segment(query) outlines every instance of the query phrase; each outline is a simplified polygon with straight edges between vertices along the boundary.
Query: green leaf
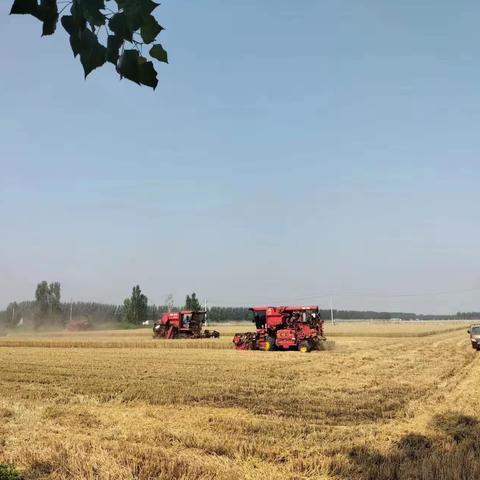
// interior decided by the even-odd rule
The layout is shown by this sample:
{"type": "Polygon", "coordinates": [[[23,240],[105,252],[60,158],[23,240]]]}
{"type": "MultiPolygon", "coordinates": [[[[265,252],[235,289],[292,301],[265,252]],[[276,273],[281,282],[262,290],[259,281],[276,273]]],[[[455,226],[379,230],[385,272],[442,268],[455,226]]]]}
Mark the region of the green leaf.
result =
{"type": "MultiPolygon", "coordinates": [[[[115,0],[120,11],[114,14],[107,23],[111,32],[108,36],[106,47],[99,42],[97,27],[104,25],[107,19],[104,13],[106,0],[68,0],[71,6],[69,15],[64,15],[61,20],[63,27],[69,35],[70,44],[75,57],[79,54],[86,78],[95,69],[103,65],[108,61],[114,64],[121,77],[155,89],[158,84],[157,73],[152,62],[141,56],[137,50],[127,50],[119,55],[121,49],[125,41],[135,43],[132,36],[135,32],[139,33],[145,44],[152,44],[157,36],[163,29],[158,23],[152,13],[159,4],[152,0],[115,0]]],[[[43,22],[42,35],[50,35],[55,32],[59,17],[58,6],[58,0],[13,0],[10,14],[31,14],[43,22]]],[[[159,61],[168,63],[168,54],[159,43],[150,48],[150,55],[159,61]]]]}
{"type": "Polygon", "coordinates": [[[80,55],[81,47],[81,39],[80,35],[76,34],[70,36],[70,44],[75,58],[79,53],[80,55]]]}
{"type": "Polygon", "coordinates": [[[126,0],[124,4],[123,10],[127,17],[127,21],[129,26],[132,31],[137,31],[148,18],[152,11],[159,5],[154,2],[150,0],[126,0]]]}
{"type": "Polygon", "coordinates": [[[66,15],[61,18],[61,21],[62,25],[67,32],[71,35],[75,33],[78,33],[78,26],[73,16],[67,15],[66,15]]]}
{"type": "Polygon", "coordinates": [[[116,65],[119,57],[119,50],[123,43],[123,39],[120,38],[114,35],[109,35],[107,41],[107,48],[106,57],[107,61],[116,65]]]}
{"type": "Polygon", "coordinates": [[[129,26],[125,13],[117,13],[109,20],[109,27],[112,32],[119,38],[127,40],[132,41],[132,35],[133,33],[129,26]]]}
{"type": "Polygon", "coordinates": [[[139,58],[144,60],[139,64],[139,79],[140,83],[153,88],[155,90],[158,84],[157,73],[154,68],[152,62],[148,61],[148,62],[142,57],[139,58]]]}
{"type": "Polygon", "coordinates": [[[141,29],[141,35],[144,42],[148,44],[154,41],[157,35],[161,32],[162,28],[158,23],[153,15],[149,15],[142,24],[141,29]]]}
{"type": "Polygon", "coordinates": [[[168,56],[167,51],[163,49],[162,45],[158,44],[155,44],[150,50],[149,52],[151,56],[161,62],[168,63],[168,56]]]}
{"type": "Polygon", "coordinates": [[[158,8],[159,4],[151,0],[116,0],[119,7],[125,11],[131,13],[135,12],[140,13],[144,16],[151,14],[155,8],[158,8]]]}
{"type": "Polygon", "coordinates": [[[70,35],[70,44],[75,57],[80,53],[81,49],[81,36],[83,31],[86,30],[86,21],[82,11],[78,6],[78,2],[74,2],[70,10],[72,15],[64,15],[61,20],[61,22],[64,28],[70,35]]]}
{"type": "Polygon", "coordinates": [[[80,18],[84,19],[83,10],[81,3],[78,2],[78,0],[74,0],[71,7],[70,11],[72,16],[76,19],[80,19],[80,18]]]}
{"type": "Polygon", "coordinates": [[[155,8],[156,9],[159,5],[159,3],[157,3],[151,0],[143,0],[139,3],[141,3],[143,10],[146,13],[151,14],[155,8]]]}
{"type": "Polygon", "coordinates": [[[129,29],[133,32],[137,31],[141,26],[143,23],[145,18],[141,13],[134,11],[125,11],[126,21],[129,29]]]}
{"type": "Polygon", "coordinates": [[[10,14],[27,14],[34,15],[37,13],[39,6],[36,0],[15,0],[10,10],[10,14]]]}
{"type": "Polygon", "coordinates": [[[55,31],[58,20],[58,9],[56,0],[40,0],[40,6],[37,18],[39,18],[43,21],[42,36],[52,35],[55,31]]]}
{"type": "Polygon", "coordinates": [[[125,50],[118,60],[117,70],[121,76],[126,78],[140,85],[139,60],[139,52],[136,50],[125,50]]]}
{"type": "Polygon", "coordinates": [[[122,78],[124,77],[138,84],[149,86],[155,89],[158,84],[157,75],[152,62],[148,61],[144,57],[140,56],[138,50],[125,50],[123,54],[120,57],[117,66],[117,70],[120,74],[122,78]]]}
{"type": "Polygon", "coordinates": [[[81,7],[77,1],[74,1],[70,10],[71,15],[66,15],[62,17],[61,22],[64,28],[70,35],[70,44],[75,57],[81,52],[82,40],[81,41],[82,34],[86,29],[86,20],[83,14],[83,10],[79,7],[81,7]]]}
{"type": "Polygon", "coordinates": [[[106,61],[106,48],[98,42],[96,35],[88,29],[85,29],[82,33],[80,39],[80,60],[84,69],[85,75],[85,79],[94,69],[103,65],[106,61]]]}
{"type": "Polygon", "coordinates": [[[86,20],[91,24],[98,26],[105,25],[105,17],[101,10],[105,9],[105,5],[104,0],[82,0],[82,8],[83,14],[86,20]]]}

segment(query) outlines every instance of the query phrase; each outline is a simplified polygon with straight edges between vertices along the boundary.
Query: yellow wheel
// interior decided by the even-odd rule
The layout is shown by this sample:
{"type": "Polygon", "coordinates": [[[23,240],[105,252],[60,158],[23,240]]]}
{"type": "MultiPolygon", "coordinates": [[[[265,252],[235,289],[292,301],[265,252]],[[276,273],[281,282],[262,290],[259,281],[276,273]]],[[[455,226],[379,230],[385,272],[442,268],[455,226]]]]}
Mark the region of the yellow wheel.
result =
{"type": "Polygon", "coordinates": [[[274,349],[275,345],[275,339],[272,337],[267,335],[265,338],[264,345],[264,350],[266,351],[270,351],[274,349]]]}
{"type": "Polygon", "coordinates": [[[307,341],[302,341],[299,346],[299,348],[298,348],[301,353],[306,353],[310,352],[311,348],[311,346],[309,342],[307,341]]]}

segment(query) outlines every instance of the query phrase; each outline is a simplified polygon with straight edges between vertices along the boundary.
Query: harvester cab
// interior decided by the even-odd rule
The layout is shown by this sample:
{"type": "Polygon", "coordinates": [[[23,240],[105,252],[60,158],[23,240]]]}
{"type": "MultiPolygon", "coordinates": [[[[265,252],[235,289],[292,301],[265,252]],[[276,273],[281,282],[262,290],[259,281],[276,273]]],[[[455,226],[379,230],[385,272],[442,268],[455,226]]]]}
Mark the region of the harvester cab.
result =
{"type": "Polygon", "coordinates": [[[153,332],[154,338],[165,338],[169,339],[182,338],[218,338],[220,335],[218,331],[202,330],[204,324],[206,319],[206,311],[200,311],[182,310],[175,312],[167,312],[162,314],[161,318],[156,321],[153,328],[153,332]]]}
{"type": "Polygon", "coordinates": [[[257,330],[263,328],[265,328],[266,324],[266,309],[264,310],[260,310],[253,308],[249,308],[251,309],[249,310],[253,312],[253,318],[252,322],[255,323],[256,328],[257,330]]]}
{"type": "Polygon", "coordinates": [[[321,320],[318,306],[292,306],[272,307],[253,307],[249,309],[253,312],[253,321],[255,325],[256,331],[239,334],[235,334],[233,341],[236,349],[243,350],[249,349],[272,350],[276,349],[285,350],[294,349],[304,352],[322,349],[325,340],[323,329],[323,321],[321,320]]]}

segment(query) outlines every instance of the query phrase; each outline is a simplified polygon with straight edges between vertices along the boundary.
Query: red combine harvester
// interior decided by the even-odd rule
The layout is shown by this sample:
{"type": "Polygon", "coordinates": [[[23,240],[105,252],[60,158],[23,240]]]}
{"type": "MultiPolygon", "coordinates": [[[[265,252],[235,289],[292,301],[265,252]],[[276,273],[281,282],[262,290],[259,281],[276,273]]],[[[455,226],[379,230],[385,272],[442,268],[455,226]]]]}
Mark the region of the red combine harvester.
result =
{"type": "Polygon", "coordinates": [[[69,331],[84,331],[88,330],[89,326],[88,321],[84,319],[79,319],[81,320],[70,320],[67,324],[65,328],[69,331]]]}
{"type": "Polygon", "coordinates": [[[256,307],[250,308],[254,316],[253,321],[256,327],[256,332],[236,333],[233,340],[236,350],[285,350],[294,349],[303,352],[308,352],[312,350],[323,350],[326,339],[323,332],[323,321],[321,320],[318,306],[283,306],[281,307],[256,307]]]}
{"type": "Polygon", "coordinates": [[[212,330],[201,331],[205,321],[206,315],[206,311],[199,311],[183,310],[181,311],[163,313],[160,319],[155,322],[153,329],[154,338],[165,338],[169,339],[182,338],[218,338],[220,335],[218,331],[212,330]]]}

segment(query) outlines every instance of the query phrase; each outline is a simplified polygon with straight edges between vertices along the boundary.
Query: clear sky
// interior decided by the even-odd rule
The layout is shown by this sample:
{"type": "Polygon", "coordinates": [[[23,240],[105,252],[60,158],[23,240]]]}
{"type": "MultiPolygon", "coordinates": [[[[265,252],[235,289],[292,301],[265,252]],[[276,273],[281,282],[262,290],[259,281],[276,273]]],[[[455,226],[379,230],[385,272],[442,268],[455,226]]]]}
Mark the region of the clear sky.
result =
{"type": "Polygon", "coordinates": [[[170,56],[170,66],[159,66],[160,84],[156,92],[119,79],[110,65],[95,72],[84,82],[80,62],[73,59],[66,34],[60,25],[55,36],[40,39],[41,25],[34,18],[8,15],[10,0],[0,2],[0,308],[12,300],[31,299],[38,280],[61,281],[64,299],[121,302],[138,282],[152,303],[161,303],[170,291],[179,303],[190,290],[214,304],[319,303],[326,307],[331,293],[337,308],[400,310],[436,313],[480,309],[480,224],[479,220],[480,144],[480,4],[475,0],[301,0],[245,0],[241,2],[167,0],[157,9],[159,22],[167,29],[159,35],[170,56]]]}

